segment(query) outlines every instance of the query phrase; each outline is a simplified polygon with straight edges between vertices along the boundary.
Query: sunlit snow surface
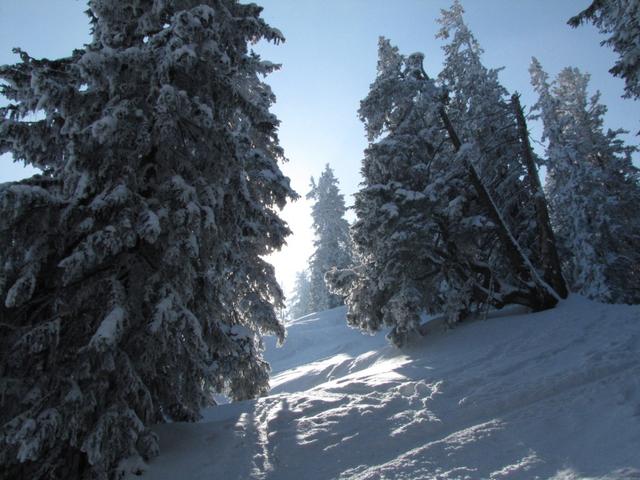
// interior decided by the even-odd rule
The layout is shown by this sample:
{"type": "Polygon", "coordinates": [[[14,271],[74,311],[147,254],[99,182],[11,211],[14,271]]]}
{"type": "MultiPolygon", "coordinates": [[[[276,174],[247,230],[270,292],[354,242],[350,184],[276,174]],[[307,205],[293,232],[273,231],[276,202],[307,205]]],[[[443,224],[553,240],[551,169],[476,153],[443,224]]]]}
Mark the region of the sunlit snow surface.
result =
{"type": "Polygon", "coordinates": [[[400,351],[386,345],[383,335],[365,336],[346,327],[343,308],[304,317],[288,325],[288,340],[281,350],[268,343],[267,357],[273,366],[272,395],[261,399],[216,407],[205,412],[202,423],[159,425],[155,430],[160,436],[161,454],[147,466],[142,478],[158,480],[270,479],[299,480],[330,479],[547,479],[640,479],[640,307],[600,305],[574,296],[553,311],[480,320],[446,331],[440,329],[400,351]]]}

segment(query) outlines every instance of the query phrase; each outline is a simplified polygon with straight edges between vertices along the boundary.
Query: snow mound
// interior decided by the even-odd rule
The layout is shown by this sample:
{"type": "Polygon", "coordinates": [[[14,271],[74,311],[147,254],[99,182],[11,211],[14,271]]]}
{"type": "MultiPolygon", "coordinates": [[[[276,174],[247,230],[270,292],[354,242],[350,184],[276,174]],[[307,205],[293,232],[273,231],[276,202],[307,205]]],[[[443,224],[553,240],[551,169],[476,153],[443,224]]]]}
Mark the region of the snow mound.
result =
{"type": "Polygon", "coordinates": [[[306,479],[521,479],[525,478],[580,479],[640,479],[640,306],[602,305],[575,295],[550,312],[507,316],[465,324],[452,330],[435,329],[434,333],[399,351],[387,345],[382,335],[368,337],[346,327],[343,308],[306,316],[289,324],[287,344],[279,350],[270,342],[266,354],[273,367],[272,395],[257,400],[219,406],[205,411],[202,423],[158,425],[155,430],[160,436],[161,455],[150,463],[141,477],[151,480],[180,479],[306,479]]]}

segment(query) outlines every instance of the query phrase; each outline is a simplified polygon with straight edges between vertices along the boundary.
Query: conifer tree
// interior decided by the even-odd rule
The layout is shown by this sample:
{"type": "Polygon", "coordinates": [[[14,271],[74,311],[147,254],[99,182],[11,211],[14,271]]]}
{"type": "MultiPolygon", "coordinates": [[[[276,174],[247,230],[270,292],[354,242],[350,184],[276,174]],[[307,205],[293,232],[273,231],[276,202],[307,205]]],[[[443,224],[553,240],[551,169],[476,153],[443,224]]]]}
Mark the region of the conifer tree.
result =
{"type": "Polygon", "coordinates": [[[611,46],[618,55],[619,59],[610,70],[612,74],[625,80],[625,97],[631,97],[640,98],[640,21],[640,0],[594,0],[590,6],[568,21],[571,26],[576,27],[585,22],[590,22],[599,29],[601,33],[608,36],[601,44],[611,46]]]}
{"type": "MultiPolygon", "coordinates": [[[[404,57],[386,38],[379,38],[377,76],[359,110],[370,142],[366,150],[361,170],[364,182],[355,196],[356,221],[352,228],[353,241],[360,261],[356,268],[344,270],[333,270],[329,276],[332,288],[346,296],[348,322],[366,331],[377,331],[384,325],[390,326],[389,340],[400,346],[419,330],[420,311],[426,309],[437,310],[443,305],[447,279],[441,267],[443,260],[433,252],[447,240],[439,237],[438,212],[439,200],[450,196],[440,191],[462,177],[461,172],[452,171],[449,179],[444,180],[451,165],[456,165],[453,151],[436,119],[441,91],[431,82],[421,80],[422,56],[404,57]],[[436,188],[438,179],[443,188],[436,188]]],[[[460,205],[465,200],[451,191],[451,200],[460,205]]],[[[451,210],[454,215],[461,210],[451,210]]]]}
{"type": "MultiPolygon", "coordinates": [[[[464,10],[459,1],[455,1],[449,10],[442,10],[439,21],[441,28],[436,37],[450,41],[443,48],[445,56],[443,69],[437,78],[448,94],[447,113],[461,138],[468,141],[472,140],[477,145],[480,154],[475,162],[478,173],[500,207],[505,219],[517,240],[526,248],[534,245],[532,238],[535,234],[532,230],[533,205],[525,169],[521,161],[520,148],[514,112],[508,100],[507,91],[498,81],[499,69],[488,69],[481,62],[482,49],[463,19],[464,10]]],[[[488,250],[496,250],[496,244],[487,244],[484,248],[488,250]]],[[[494,242],[498,239],[490,234],[485,239],[494,242]]],[[[527,248],[527,254],[531,257],[535,252],[527,248]]]]}
{"type": "MultiPolygon", "coordinates": [[[[481,62],[483,51],[474,35],[464,21],[464,9],[459,1],[455,0],[449,10],[442,10],[439,21],[441,28],[436,37],[450,41],[442,47],[445,54],[444,65],[438,79],[447,92],[447,114],[463,140],[474,142],[480,152],[474,164],[482,181],[491,194],[510,230],[528,258],[544,271],[544,279],[562,296],[566,296],[566,289],[557,256],[554,235],[550,225],[546,202],[535,165],[536,158],[529,144],[527,126],[517,94],[509,98],[507,90],[499,83],[498,76],[501,69],[488,69],[481,62]]],[[[484,250],[499,251],[496,235],[487,235],[484,250]]],[[[498,253],[490,262],[505,271],[509,265],[499,266],[500,261],[498,253]]]]}
{"type": "Polygon", "coordinates": [[[531,66],[532,84],[540,96],[536,106],[544,125],[544,138],[548,143],[545,164],[547,168],[547,191],[565,265],[564,271],[573,290],[602,301],[634,303],[640,301],[640,218],[636,213],[640,200],[639,170],[632,165],[631,155],[636,149],[624,145],[619,136],[623,131],[604,131],[602,120],[607,108],[599,102],[599,92],[589,99],[587,91],[589,76],[572,67],[562,70],[555,81],[551,82],[538,61],[534,58],[531,66]]]}
{"type": "Polygon", "coordinates": [[[332,271],[328,277],[332,287],[346,296],[348,322],[365,330],[376,331],[383,325],[391,327],[389,339],[399,346],[420,331],[420,312],[446,313],[450,322],[456,322],[469,313],[486,305],[501,307],[508,303],[522,303],[539,309],[554,305],[559,297],[540,277],[515,238],[476,166],[483,153],[473,137],[462,142],[445,109],[446,89],[435,84],[422,69],[423,55],[418,53],[405,57],[385,39],[381,38],[379,44],[378,74],[359,110],[370,141],[363,162],[363,187],[356,195],[355,207],[357,218],[352,230],[360,264],[352,269],[332,271]],[[485,248],[487,244],[498,245],[498,252],[485,248]]]}
{"type": "Polygon", "coordinates": [[[313,312],[311,308],[311,286],[308,271],[304,270],[296,273],[296,278],[294,288],[294,293],[291,299],[288,311],[288,317],[291,319],[295,319],[313,312]]]}
{"type": "Polygon", "coordinates": [[[154,422],[195,420],[217,391],[239,400],[264,393],[268,387],[268,366],[262,358],[262,333],[273,333],[282,339],[285,332],[273,309],[283,301],[272,267],[261,258],[282,246],[289,229],[276,212],[295,194],[277,164],[284,159],[277,135],[278,120],[268,111],[275,97],[259,77],[277,68],[249,50],[247,44],[258,40],[281,41],[283,36],[260,18],[261,7],[229,0],[142,0],[134,2],[90,0],[89,9],[93,37],[87,47],[59,60],[35,59],[19,49],[20,63],[0,67],[1,92],[11,103],[0,110],[0,150],[43,171],[24,181],[0,185],[0,479],[103,478],[116,477],[125,457],[149,457],[157,453],[157,438],[148,428],[154,422]],[[31,112],[42,112],[42,120],[27,121],[31,112]]]}
{"type": "Polygon", "coordinates": [[[350,250],[349,225],[345,218],[346,208],[343,195],[339,192],[338,181],[328,163],[317,182],[311,177],[311,191],[306,195],[308,199],[315,200],[312,209],[313,226],[316,238],[314,242],[315,250],[310,260],[309,269],[310,294],[309,311],[321,311],[333,308],[343,304],[343,299],[338,295],[329,292],[325,282],[325,274],[333,268],[346,268],[352,263],[350,250]]]}

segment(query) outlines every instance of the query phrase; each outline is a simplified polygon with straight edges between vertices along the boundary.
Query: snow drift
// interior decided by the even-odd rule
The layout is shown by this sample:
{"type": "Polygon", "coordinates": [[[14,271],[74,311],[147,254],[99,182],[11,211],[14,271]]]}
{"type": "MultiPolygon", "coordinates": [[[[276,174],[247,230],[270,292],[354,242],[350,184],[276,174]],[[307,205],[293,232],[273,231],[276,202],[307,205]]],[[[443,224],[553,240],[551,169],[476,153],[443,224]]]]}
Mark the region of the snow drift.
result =
{"type": "Polygon", "coordinates": [[[267,356],[273,367],[271,395],[257,400],[219,406],[205,411],[202,422],[195,424],[177,423],[157,426],[162,454],[143,469],[143,479],[286,479],[467,479],[492,478],[617,479],[640,478],[640,306],[602,305],[575,295],[553,310],[534,314],[506,316],[464,324],[453,330],[434,328],[435,332],[399,351],[387,345],[382,335],[367,337],[346,327],[343,308],[306,316],[289,324],[286,346],[277,350],[274,342],[268,345],[267,356]]]}

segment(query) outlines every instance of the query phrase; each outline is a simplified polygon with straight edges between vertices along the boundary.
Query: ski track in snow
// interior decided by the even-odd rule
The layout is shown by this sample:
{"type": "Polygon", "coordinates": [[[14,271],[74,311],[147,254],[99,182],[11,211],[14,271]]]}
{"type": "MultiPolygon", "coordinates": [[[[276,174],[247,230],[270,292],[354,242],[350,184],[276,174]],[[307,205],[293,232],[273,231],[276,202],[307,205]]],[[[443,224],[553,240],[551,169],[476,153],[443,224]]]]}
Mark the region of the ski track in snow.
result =
{"type": "Polygon", "coordinates": [[[206,409],[201,423],[158,425],[155,430],[160,436],[161,455],[150,462],[141,478],[153,480],[177,479],[340,480],[425,479],[640,479],[640,306],[601,305],[575,295],[550,311],[533,314],[506,316],[464,324],[452,330],[438,331],[399,351],[387,345],[383,335],[369,337],[346,327],[343,308],[306,316],[289,324],[287,344],[279,350],[269,338],[266,357],[273,366],[271,395],[259,399],[206,409]]]}

